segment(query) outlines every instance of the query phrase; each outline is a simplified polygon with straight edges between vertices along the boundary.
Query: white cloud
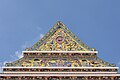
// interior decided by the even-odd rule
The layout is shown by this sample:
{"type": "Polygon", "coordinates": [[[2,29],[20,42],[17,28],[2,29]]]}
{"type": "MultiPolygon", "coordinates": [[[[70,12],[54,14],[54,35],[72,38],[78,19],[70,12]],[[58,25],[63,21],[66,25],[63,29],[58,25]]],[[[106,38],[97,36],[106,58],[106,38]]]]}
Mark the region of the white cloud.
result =
{"type": "Polygon", "coordinates": [[[35,38],[29,41],[27,41],[21,46],[22,50],[30,47],[36,43],[36,42],[42,38],[43,38],[44,34],[40,33],[39,36],[38,36],[35,38]]]}
{"type": "Polygon", "coordinates": [[[44,34],[40,34],[40,39],[44,37],[44,34]]]}
{"type": "MultiPolygon", "coordinates": [[[[42,28],[38,26],[37,29],[38,31],[42,31],[42,28]]],[[[40,39],[43,38],[44,34],[40,33],[40,39]]],[[[39,38],[38,36],[37,38],[39,38]]]]}
{"type": "Polygon", "coordinates": [[[8,61],[4,61],[3,64],[4,66],[7,62],[8,64],[8,61]]]}
{"type": "Polygon", "coordinates": [[[0,74],[2,71],[2,67],[0,65],[0,74]]]}
{"type": "Polygon", "coordinates": [[[11,58],[9,58],[13,60],[8,61],[0,62],[0,74],[2,71],[2,67],[5,66],[6,63],[10,63],[14,61],[23,57],[22,53],[18,51],[16,51],[14,55],[10,55],[11,58]]]}
{"type": "MultiPolygon", "coordinates": [[[[12,55],[10,55],[11,59],[10,57],[11,61],[10,59],[9,63],[17,60],[23,57],[22,52],[21,51],[17,51],[12,55]]],[[[7,60],[7,62],[8,62],[8,61],[7,60]]],[[[5,62],[4,61],[4,63],[5,63],[5,62]]]]}
{"type": "MultiPolygon", "coordinates": [[[[26,41],[22,46],[21,44],[21,48],[24,49],[31,47],[33,44],[34,46],[34,42],[35,43],[42,38],[43,38],[44,34],[40,33],[39,35],[31,40],[26,41]]],[[[37,31],[41,32],[42,30],[42,28],[38,26],[36,28],[37,31]]]]}
{"type": "Polygon", "coordinates": [[[16,57],[20,59],[21,58],[23,57],[22,53],[18,51],[16,51],[15,54],[16,57]]]}
{"type": "MultiPolygon", "coordinates": [[[[118,67],[120,67],[120,59],[117,64],[118,67]]],[[[120,68],[119,71],[117,72],[120,72],[120,68]]]]}
{"type": "Polygon", "coordinates": [[[2,64],[4,63],[0,62],[0,72],[2,72],[2,64]]]}
{"type": "Polygon", "coordinates": [[[26,41],[21,47],[23,49],[30,47],[32,45],[30,41],[26,41]]]}
{"type": "Polygon", "coordinates": [[[5,66],[6,63],[10,63],[14,61],[23,57],[22,53],[20,51],[16,51],[14,55],[10,55],[11,58],[9,58],[13,60],[8,61],[0,62],[0,72],[2,72],[2,67],[5,66]]]}

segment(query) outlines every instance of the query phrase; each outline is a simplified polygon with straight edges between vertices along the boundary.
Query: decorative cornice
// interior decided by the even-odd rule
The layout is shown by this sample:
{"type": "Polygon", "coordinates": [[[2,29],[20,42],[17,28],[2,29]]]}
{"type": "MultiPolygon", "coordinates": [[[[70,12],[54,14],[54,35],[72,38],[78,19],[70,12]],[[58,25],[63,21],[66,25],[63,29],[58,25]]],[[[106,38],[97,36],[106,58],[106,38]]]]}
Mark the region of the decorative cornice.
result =
{"type": "Polygon", "coordinates": [[[22,51],[23,55],[25,53],[98,53],[98,51],[22,51]]]}

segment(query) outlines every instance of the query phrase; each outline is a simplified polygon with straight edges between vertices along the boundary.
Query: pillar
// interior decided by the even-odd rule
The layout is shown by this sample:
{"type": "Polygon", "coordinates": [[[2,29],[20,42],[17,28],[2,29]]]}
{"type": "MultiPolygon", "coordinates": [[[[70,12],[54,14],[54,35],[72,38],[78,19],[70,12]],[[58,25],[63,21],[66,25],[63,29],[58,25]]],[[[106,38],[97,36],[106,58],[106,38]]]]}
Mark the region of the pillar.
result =
{"type": "Polygon", "coordinates": [[[59,80],[62,80],[62,77],[59,77],[59,80]]]}
{"type": "Polygon", "coordinates": [[[18,80],[21,80],[21,77],[18,77],[18,80]]]}
{"type": "Polygon", "coordinates": [[[75,80],[75,77],[72,77],[72,80],[75,80]]]}
{"type": "Polygon", "coordinates": [[[98,80],[101,80],[101,77],[99,76],[98,80]]]}
{"type": "Polygon", "coordinates": [[[46,80],[48,80],[46,76],[45,79],[46,80]]]}
{"type": "Polygon", "coordinates": [[[88,77],[86,75],[85,80],[88,80],[88,77]]]}

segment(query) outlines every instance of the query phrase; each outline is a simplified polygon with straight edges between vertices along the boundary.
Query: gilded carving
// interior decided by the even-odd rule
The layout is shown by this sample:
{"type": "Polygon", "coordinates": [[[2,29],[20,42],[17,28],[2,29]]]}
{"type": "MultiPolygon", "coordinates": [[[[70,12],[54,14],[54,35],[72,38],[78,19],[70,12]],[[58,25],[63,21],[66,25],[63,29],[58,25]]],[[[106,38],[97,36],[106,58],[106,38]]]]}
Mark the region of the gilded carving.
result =
{"type": "Polygon", "coordinates": [[[50,50],[55,51],[76,51],[74,50],[82,51],[86,51],[86,49],[84,48],[73,39],[69,34],[65,33],[65,31],[64,30],[60,28],[61,29],[59,29],[50,37],[36,50],[45,51],[52,51],[50,50]]]}

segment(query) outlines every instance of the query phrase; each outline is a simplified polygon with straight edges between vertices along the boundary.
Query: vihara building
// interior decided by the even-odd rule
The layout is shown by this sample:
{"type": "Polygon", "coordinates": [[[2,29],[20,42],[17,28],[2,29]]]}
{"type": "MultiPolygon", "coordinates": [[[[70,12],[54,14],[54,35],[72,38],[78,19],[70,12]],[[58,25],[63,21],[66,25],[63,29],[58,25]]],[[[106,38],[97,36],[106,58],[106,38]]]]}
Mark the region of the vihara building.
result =
{"type": "Polygon", "coordinates": [[[59,20],[48,32],[46,35],[35,44],[32,47],[28,48],[27,47],[25,51],[22,51],[23,57],[20,59],[10,63],[6,63],[4,67],[2,67],[3,71],[4,72],[0,73],[0,80],[120,80],[120,75],[118,72],[119,67],[116,67],[115,64],[112,64],[101,59],[96,55],[98,55],[98,51],[97,51],[93,48],[90,47],[85,44],[75,35],[61,22],[59,20]]]}

